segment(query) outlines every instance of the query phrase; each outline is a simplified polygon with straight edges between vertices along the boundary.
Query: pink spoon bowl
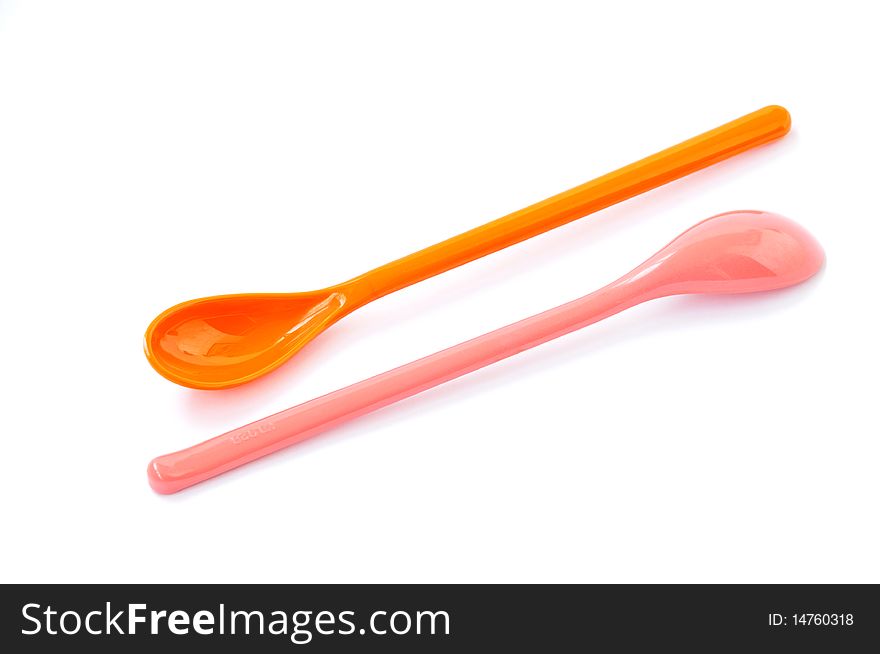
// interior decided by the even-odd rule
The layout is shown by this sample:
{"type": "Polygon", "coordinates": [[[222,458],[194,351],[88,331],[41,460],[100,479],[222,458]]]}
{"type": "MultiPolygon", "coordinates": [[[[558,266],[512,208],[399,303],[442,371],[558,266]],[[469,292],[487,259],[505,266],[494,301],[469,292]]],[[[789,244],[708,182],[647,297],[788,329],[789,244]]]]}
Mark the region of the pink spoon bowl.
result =
{"type": "Polygon", "coordinates": [[[817,242],[803,227],[779,215],[755,211],[738,211],[719,215],[700,222],[679,236],[645,262],[616,281],[584,297],[249,424],[186,449],[155,458],[148,466],[148,481],[155,491],[165,494],[173,493],[309,438],[335,426],[581,328],[648,300],[682,294],[740,294],[785,288],[807,280],[822,268],[825,253],[817,242]]]}

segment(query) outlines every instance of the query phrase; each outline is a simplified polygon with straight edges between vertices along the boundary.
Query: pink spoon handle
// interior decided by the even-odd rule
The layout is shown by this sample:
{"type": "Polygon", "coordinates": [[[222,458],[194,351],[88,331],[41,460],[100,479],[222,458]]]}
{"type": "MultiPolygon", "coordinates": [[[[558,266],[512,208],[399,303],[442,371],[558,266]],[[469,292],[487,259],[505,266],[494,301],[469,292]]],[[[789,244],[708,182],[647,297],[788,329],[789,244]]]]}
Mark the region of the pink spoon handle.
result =
{"type": "Polygon", "coordinates": [[[173,493],[318,434],[325,430],[413,395],[598,321],[650,298],[636,289],[642,285],[621,280],[582,298],[312,400],[180,451],[155,458],[149,465],[148,474],[151,487],[159,493],[173,493]]]}

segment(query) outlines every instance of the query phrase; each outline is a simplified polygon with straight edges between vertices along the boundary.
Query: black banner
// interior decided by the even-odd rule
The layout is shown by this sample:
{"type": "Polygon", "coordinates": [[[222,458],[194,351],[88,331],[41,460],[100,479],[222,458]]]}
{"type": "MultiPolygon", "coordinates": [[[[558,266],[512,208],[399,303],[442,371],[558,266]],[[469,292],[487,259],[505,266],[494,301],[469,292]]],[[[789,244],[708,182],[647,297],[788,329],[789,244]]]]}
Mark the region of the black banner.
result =
{"type": "Polygon", "coordinates": [[[607,586],[553,585],[340,585],[336,586],[258,585],[8,585],[2,587],[2,643],[4,652],[120,652],[128,645],[156,645],[164,652],[205,651],[288,652],[439,652],[514,649],[518,651],[574,651],[594,646],[624,651],[642,650],[647,642],[672,651],[714,651],[738,646],[753,651],[863,651],[880,643],[880,596],[876,585],[611,585],[607,586]]]}

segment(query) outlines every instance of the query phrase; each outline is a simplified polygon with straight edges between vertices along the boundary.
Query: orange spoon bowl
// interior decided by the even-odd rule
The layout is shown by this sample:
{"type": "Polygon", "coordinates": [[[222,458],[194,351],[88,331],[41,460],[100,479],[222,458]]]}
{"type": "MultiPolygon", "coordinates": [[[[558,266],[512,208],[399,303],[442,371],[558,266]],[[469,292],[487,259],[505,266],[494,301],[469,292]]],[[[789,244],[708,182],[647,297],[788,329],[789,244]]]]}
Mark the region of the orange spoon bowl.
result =
{"type": "Polygon", "coordinates": [[[548,199],[373,270],[347,282],[318,291],[286,294],[250,294],[217,296],[184,302],[164,311],[150,325],[145,336],[145,353],[152,366],[164,377],[179,384],[198,389],[221,389],[248,382],[278,367],[329,326],[357,308],[380,297],[522,241],[786,135],[791,124],[788,112],[780,106],[769,106],[548,199]]]}
{"type": "Polygon", "coordinates": [[[344,294],[335,288],[319,291],[284,294],[242,294],[215,296],[188,301],[169,308],[152,322],[145,335],[145,352],[154,369],[168,379],[182,385],[200,389],[218,389],[242,384],[274,370],[320,333],[352,310],[344,294]]]}

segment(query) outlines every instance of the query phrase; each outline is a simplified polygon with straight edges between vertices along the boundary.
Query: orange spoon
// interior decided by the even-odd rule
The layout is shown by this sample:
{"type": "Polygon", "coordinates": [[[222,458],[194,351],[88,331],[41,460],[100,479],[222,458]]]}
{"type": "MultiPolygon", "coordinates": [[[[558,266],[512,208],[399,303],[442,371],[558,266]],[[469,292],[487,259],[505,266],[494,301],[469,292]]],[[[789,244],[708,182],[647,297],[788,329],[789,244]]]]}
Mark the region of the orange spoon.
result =
{"type": "Polygon", "coordinates": [[[248,382],[278,367],[321,332],[352,311],[383,296],[592,213],[785,135],[791,126],[788,112],[780,106],[768,106],[696,137],[548,199],[373,270],[344,283],[317,291],[283,294],[246,294],[215,296],[181,303],[160,314],[150,325],[145,336],[145,352],[152,366],[167,379],[188,387],[203,389],[221,389],[248,382]]]}

